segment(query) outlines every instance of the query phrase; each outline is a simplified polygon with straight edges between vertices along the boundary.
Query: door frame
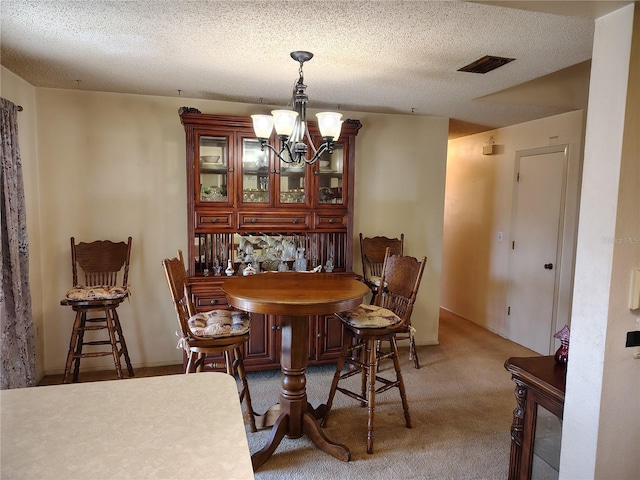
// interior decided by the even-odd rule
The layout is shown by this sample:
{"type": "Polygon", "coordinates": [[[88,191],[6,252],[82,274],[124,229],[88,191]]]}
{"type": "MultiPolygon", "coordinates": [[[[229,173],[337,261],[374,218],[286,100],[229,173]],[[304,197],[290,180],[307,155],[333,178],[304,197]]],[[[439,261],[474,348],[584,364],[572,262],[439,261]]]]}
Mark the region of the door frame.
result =
{"type": "MultiPolygon", "coordinates": [[[[519,192],[518,183],[518,177],[520,170],[520,162],[523,157],[560,153],[564,153],[563,170],[563,176],[558,224],[558,231],[556,248],[554,288],[553,293],[551,326],[552,334],[549,340],[549,355],[555,351],[553,333],[559,330],[565,324],[570,325],[571,299],[571,291],[573,280],[573,270],[575,251],[575,235],[573,235],[573,245],[571,258],[565,259],[565,255],[571,253],[566,251],[565,237],[568,232],[566,228],[571,227],[566,224],[566,216],[568,205],[568,196],[570,177],[570,144],[558,144],[549,146],[520,150],[515,152],[510,228],[511,235],[510,242],[514,241],[513,236],[515,230],[517,218],[517,205],[519,192]],[[570,276],[569,295],[562,295],[564,273],[568,268],[571,272],[570,276]],[[563,307],[562,311],[566,311],[566,315],[559,316],[560,302],[567,302],[563,307]]],[[[510,304],[512,275],[511,271],[513,250],[510,246],[507,264],[507,292],[505,313],[510,304]]],[[[577,221],[573,228],[577,231],[577,221]]]]}

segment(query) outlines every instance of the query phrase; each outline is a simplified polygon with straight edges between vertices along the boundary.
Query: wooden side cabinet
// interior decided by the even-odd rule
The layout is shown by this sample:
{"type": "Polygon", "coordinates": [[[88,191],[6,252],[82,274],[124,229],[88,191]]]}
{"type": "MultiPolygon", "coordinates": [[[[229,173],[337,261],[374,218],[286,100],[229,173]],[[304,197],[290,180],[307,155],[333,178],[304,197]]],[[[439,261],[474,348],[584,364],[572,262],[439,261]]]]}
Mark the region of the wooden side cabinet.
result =
{"type": "MultiPolygon", "coordinates": [[[[261,150],[260,143],[254,134],[251,118],[202,114],[197,109],[182,107],[179,112],[186,136],[187,226],[188,251],[185,258],[195,307],[199,312],[229,307],[220,286],[227,278],[225,271],[230,264],[234,275],[240,275],[249,263],[259,271],[275,271],[281,268],[292,270],[295,261],[302,251],[308,270],[319,266],[328,267],[334,273],[359,277],[352,272],[353,256],[353,231],[355,140],[361,125],[358,120],[346,120],[332,154],[325,153],[312,165],[302,167],[283,162],[268,149],[261,150]]],[[[244,360],[247,371],[280,368],[280,321],[278,317],[252,314],[250,340],[245,347],[244,360]]],[[[309,364],[334,363],[339,356],[342,339],[342,326],[334,316],[310,317],[309,364]]],[[[321,141],[315,122],[309,122],[309,131],[317,146],[321,141]]],[[[274,135],[270,143],[275,144],[279,141],[274,135]]]]}
{"type": "Polygon", "coordinates": [[[511,429],[511,444],[508,480],[550,479],[558,478],[561,432],[565,394],[566,372],[566,365],[557,363],[552,355],[541,357],[511,357],[505,363],[505,369],[510,372],[516,385],[515,394],[517,406],[514,411],[511,429]]]}

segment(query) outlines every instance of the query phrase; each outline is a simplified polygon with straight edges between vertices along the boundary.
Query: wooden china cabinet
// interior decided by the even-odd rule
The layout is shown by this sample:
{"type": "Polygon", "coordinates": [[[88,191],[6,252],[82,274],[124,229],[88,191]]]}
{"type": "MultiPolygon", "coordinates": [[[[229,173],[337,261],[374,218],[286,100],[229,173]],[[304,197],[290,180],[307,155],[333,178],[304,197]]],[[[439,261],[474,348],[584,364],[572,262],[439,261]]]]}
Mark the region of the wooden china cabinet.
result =
{"type": "MultiPolygon", "coordinates": [[[[220,287],[227,277],[225,273],[230,260],[235,275],[240,275],[249,264],[260,272],[292,269],[296,258],[302,255],[306,258],[308,271],[321,265],[323,272],[333,267],[333,272],[357,276],[352,273],[355,140],[361,125],[358,120],[346,120],[332,154],[324,153],[316,163],[302,168],[283,162],[266,147],[263,152],[253,130],[251,118],[203,114],[192,108],[182,107],[179,112],[186,134],[187,200],[188,218],[188,251],[186,257],[194,304],[198,311],[230,308],[220,287]]],[[[244,360],[247,370],[279,368],[280,354],[279,317],[251,313],[251,330],[249,343],[245,346],[244,360]]],[[[341,323],[331,315],[310,318],[309,364],[334,363],[339,355],[342,340],[341,323]]],[[[322,142],[315,123],[310,122],[309,129],[315,146],[322,142]]],[[[276,145],[278,141],[274,134],[269,143],[276,145]]]]}

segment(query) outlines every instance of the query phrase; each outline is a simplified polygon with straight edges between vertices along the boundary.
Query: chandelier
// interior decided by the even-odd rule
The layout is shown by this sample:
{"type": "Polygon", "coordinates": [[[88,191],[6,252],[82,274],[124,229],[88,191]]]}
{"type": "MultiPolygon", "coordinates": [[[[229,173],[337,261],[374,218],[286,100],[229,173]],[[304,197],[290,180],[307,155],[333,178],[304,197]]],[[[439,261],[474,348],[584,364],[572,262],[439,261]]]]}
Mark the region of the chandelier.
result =
{"type": "Polygon", "coordinates": [[[305,92],[307,87],[304,83],[303,72],[303,64],[314,56],[311,52],[301,51],[295,51],[290,54],[293,59],[299,62],[299,77],[294,85],[292,97],[292,110],[273,110],[270,115],[251,115],[256,136],[259,140],[262,152],[266,147],[274,152],[282,162],[302,165],[315,163],[324,152],[331,154],[334,146],[334,141],[339,138],[342,124],[342,114],[331,112],[323,112],[316,114],[318,125],[323,142],[316,148],[313,143],[309,132],[306,117],[306,105],[308,101],[308,97],[305,92]],[[267,143],[274,127],[279,140],[280,146],[279,150],[267,143]],[[313,152],[311,158],[307,158],[309,145],[313,152]]]}

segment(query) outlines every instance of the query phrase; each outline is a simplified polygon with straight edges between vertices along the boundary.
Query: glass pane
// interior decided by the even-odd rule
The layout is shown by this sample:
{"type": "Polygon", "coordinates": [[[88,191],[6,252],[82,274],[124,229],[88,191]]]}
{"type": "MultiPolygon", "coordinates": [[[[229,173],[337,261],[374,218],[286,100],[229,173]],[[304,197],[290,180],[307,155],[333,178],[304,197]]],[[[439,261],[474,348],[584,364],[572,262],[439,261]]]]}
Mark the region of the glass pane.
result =
{"type": "Polygon", "coordinates": [[[242,166],[243,171],[242,180],[243,202],[250,203],[268,203],[270,197],[269,160],[267,151],[261,151],[258,139],[243,138],[242,166]]]}
{"type": "Polygon", "coordinates": [[[537,404],[537,414],[535,430],[534,452],[532,464],[532,480],[554,480],[559,478],[559,468],[562,427],[562,420],[541,406],[537,404]]]}
{"type": "MultiPolygon", "coordinates": [[[[306,181],[306,175],[310,167],[305,164],[301,165],[288,163],[280,160],[280,203],[306,203],[305,187],[306,181]]],[[[288,155],[285,149],[283,156],[288,155]]]]}
{"type": "Polygon", "coordinates": [[[326,204],[344,204],[343,187],[344,159],[344,144],[336,144],[331,155],[326,152],[322,154],[319,160],[319,165],[318,186],[319,190],[318,195],[319,203],[326,204]]]}
{"type": "Polygon", "coordinates": [[[227,166],[228,162],[228,146],[227,137],[218,137],[200,136],[199,145],[199,153],[200,157],[199,161],[200,185],[199,200],[205,202],[228,202],[228,194],[227,190],[228,180],[227,166]]]}

